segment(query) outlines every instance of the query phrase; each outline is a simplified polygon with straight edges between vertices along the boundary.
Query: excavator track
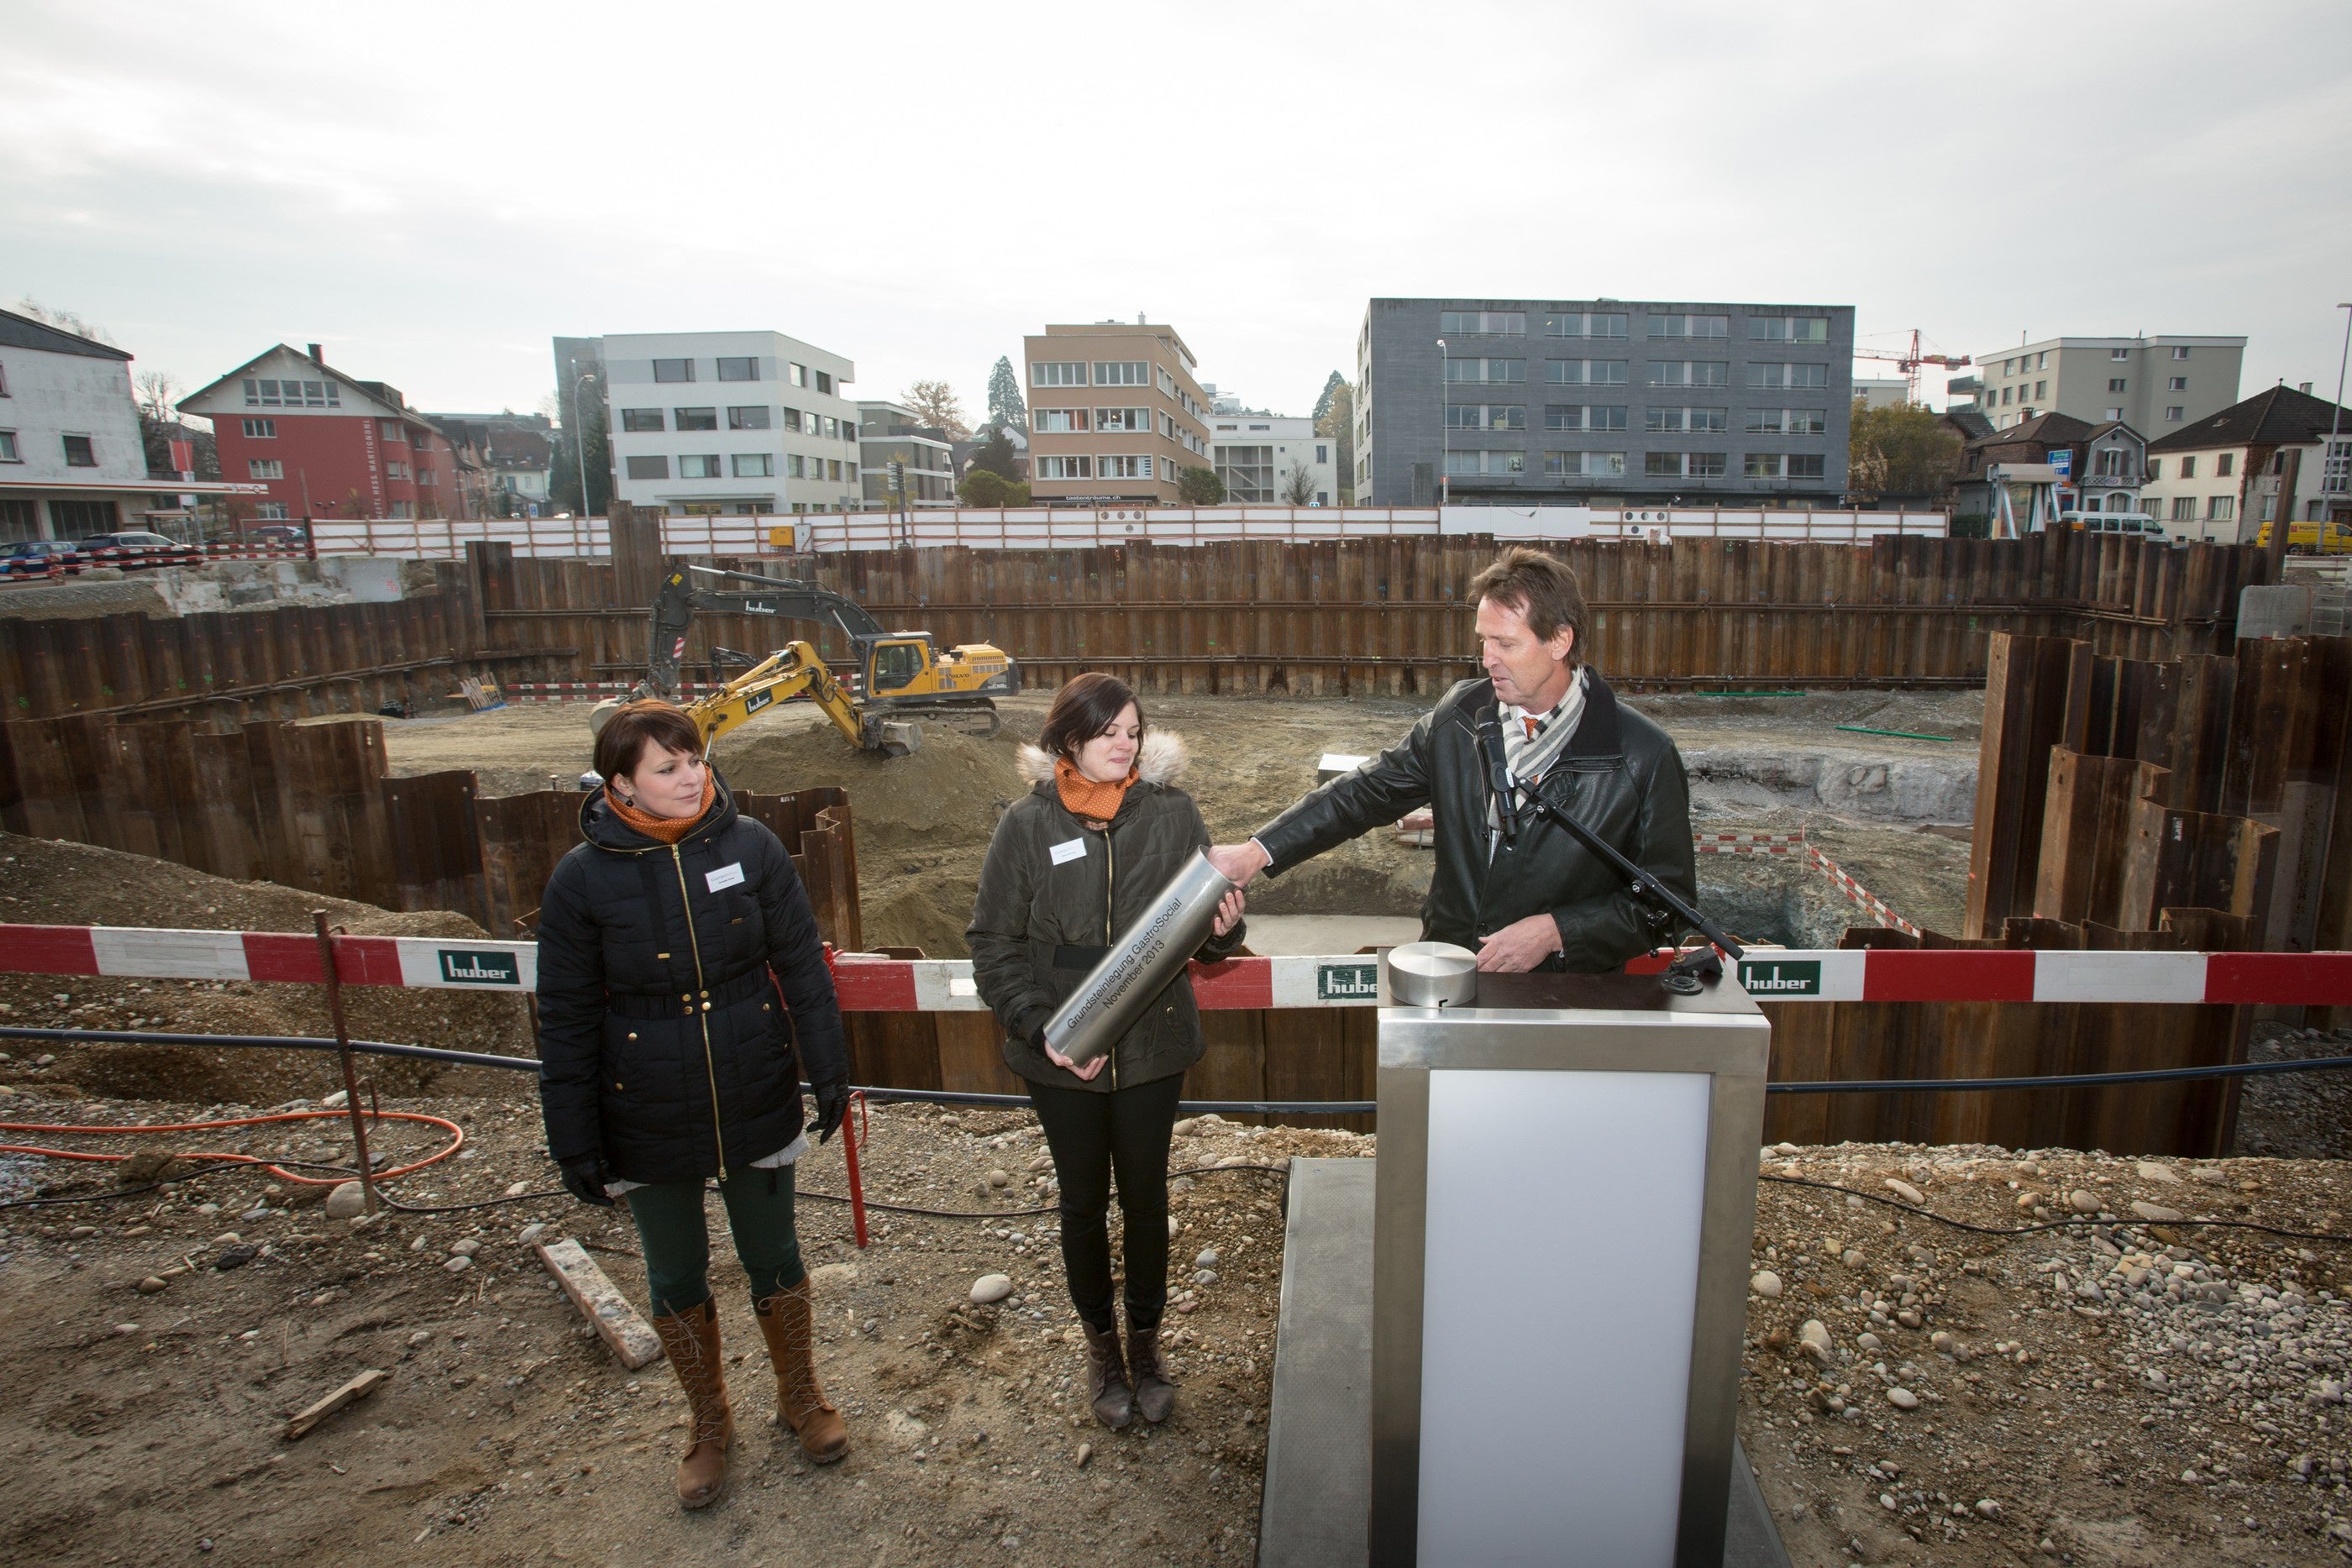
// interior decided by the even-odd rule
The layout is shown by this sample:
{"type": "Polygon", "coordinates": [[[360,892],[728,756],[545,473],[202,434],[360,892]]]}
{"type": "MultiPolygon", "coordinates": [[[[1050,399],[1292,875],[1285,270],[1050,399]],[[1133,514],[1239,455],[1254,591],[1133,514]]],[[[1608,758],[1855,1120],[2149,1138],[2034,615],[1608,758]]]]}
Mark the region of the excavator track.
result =
{"type": "Polygon", "coordinates": [[[992,737],[1002,727],[1002,716],[992,699],[981,699],[930,703],[892,703],[877,710],[891,722],[920,722],[926,725],[982,738],[992,737]]]}

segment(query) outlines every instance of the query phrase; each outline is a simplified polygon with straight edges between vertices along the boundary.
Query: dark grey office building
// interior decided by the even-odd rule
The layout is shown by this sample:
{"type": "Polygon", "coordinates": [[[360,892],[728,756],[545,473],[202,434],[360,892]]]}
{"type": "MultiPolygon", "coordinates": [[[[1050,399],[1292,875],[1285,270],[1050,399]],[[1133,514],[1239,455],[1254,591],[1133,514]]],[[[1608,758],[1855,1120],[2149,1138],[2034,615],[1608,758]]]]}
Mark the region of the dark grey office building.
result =
{"type": "Polygon", "coordinates": [[[1372,298],[1360,336],[1356,492],[1360,505],[1428,506],[1448,497],[1454,504],[1733,507],[1839,505],[1844,491],[1852,394],[1853,307],[1649,301],[1372,298]]]}

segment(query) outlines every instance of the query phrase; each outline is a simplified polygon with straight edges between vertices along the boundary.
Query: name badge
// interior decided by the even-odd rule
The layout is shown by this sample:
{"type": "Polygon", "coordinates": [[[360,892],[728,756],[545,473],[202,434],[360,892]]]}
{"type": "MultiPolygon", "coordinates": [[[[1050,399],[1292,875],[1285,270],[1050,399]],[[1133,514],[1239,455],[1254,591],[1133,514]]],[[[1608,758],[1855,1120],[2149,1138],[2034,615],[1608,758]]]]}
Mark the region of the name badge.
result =
{"type": "Polygon", "coordinates": [[[1055,844],[1049,849],[1053,864],[1059,865],[1084,857],[1087,852],[1086,840],[1079,838],[1055,844]]]}
{"type": "Polygon", "coordinates": [[[707,873],[706,880],[709,891],[716,892],[726,888],[741,884],[746,879],[740,862],[734,862],[714,870],[707,873]]]}

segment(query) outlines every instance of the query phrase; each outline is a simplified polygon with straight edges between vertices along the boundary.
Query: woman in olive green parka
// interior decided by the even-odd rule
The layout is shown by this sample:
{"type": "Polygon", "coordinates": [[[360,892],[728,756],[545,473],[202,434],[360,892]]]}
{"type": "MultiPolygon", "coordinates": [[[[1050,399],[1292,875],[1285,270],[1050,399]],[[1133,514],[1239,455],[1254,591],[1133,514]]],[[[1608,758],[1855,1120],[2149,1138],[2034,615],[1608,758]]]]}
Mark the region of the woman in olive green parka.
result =
{"type": "MultiPolygon", "coordinates": [[[[1147,731],[1131,689],[1110,676],[1092,673],[1071,681],[1057,695],[1036,747],[1023,749],[1033,789],[1007,809],[990,844],[967,934],[978,990],[1003,1027],[1007,1064],[1026,1082],[1055,1164],[1066,1278],[1087,1335],[1091,1394],[1098,1419],[1123,1427],[1138,1411],[1156,1424],[1172,1410],[1174,1390],[1157,1345],[1168,1293],[1167,1158],[1184,1072],[1205,1051],[1197,1003],[1186,974],[1174,977],[1106,1054],[1079,1068],[1045,1044],[1045,1024],[1173,876],[1211,841],[1194,802],[1176,786],[1187,761],[1182,742],[1171,733],[1147,731]],[[1128,1336],[1121,1357],[1106,1216],[1114,1171],[1122,1218],[1128,1336]]],[[[1242,898],[1230,894],[1197,957],[1214,961],[1243,943],[1242,898]]]]}

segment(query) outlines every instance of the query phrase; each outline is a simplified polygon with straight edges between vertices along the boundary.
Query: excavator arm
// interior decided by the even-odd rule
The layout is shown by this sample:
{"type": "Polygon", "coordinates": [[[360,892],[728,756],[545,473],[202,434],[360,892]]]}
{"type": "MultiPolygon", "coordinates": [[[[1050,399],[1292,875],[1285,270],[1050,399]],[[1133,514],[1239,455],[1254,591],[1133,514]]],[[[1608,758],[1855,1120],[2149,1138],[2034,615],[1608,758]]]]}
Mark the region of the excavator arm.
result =
{"type": "Polygon", "coordinates": [[[684,709],[702,735],[706,751],[714,741],[768,708],[806,693],[853,745],[865,745],[862,715],[808,643],[797,641],[684,709]]]}
{"type": "Polygon", "coordinates": [[[672,569],[665,577],[653,605],[646,676],[633,695],[676,701],[680,688],[680,667],[688,629],[697,612],[719,612],[775,616],[837,626],[856,644],[883,635],[883,626],[856,601],[814,583],[688,565],[672,569]],[[698,585],[697,579],[731,580],[761,585],[761,591],[721,591],[698,585]]]}

